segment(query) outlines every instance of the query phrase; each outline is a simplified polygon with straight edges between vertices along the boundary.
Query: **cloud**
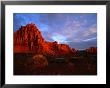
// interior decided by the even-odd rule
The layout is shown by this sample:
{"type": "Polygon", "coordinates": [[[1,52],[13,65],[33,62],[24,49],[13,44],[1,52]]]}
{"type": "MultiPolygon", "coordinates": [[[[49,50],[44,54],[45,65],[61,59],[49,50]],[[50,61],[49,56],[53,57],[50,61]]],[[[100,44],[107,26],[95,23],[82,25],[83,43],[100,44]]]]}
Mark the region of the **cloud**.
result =
{"type": "Polygon", "coordinates": [[[94,40],[98,39],[95,37],[93,38],[91,38],[83,40],[85,42],[93,40],[94,40]]]}
{"type": "MultiPolygon", "coordinates": [[[[66,43],[70,44],[72,42],[77,43],[76,46],[76,47],[79,46],[85,47],[86,46],[80,43],[82,43],[90,41],[90,37],[91,38],[97,37],[97,31],[96,27],[97,23],[97,15],[93,13],[16,13],[14,16],[14,31],[15,31],[20,28],[21,25],[26,25],[28,23],[32,22],[36,24],[36,25],[42,33],[43,36],[45,40],[50,41],[57,41],[61,43],[66,43]]],[[[93,42],[92,39],[91,41],[93,42]]]]}
{"type": "Polygon", "coordinates": [[[83,32],[83,36],[86,37],[91,35],[97,33],[97,29],[95,28],[91,28],[88,30],[83,32]]]}
{"type": "Polygon", "coordinates": [[[95,39],[94,43],[93,41],[80,42],[68,42],[69,46],[77,49],[83,49],[93,47],[97,47],[97,43],[95,39]]]}
{"type": "Polygon", "coordinates": [[[66,37],[60,34],[56,33],[55,32],[52,36],[52,38],[53,40],[59,42],[57,43],[61,43],[65,42],[66,38],[66,37]]]}

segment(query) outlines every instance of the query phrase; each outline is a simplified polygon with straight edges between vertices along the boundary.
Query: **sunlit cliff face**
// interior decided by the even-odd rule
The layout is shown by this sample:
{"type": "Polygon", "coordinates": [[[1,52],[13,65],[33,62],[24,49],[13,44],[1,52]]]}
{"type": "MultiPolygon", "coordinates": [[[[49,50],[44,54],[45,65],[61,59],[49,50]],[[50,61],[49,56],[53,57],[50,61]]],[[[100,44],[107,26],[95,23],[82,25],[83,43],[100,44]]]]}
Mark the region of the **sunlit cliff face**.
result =
{"type": "Polygon", "coordinates": [[[14,16],[14,31],[18,30],[19,29],[21,25],[25,25],[31,23],[37,24],[36,25],[42,33],[43,37],[48,41],[52,41],[50,42],[57,41],[59,43],[65,43],[72,47],[77,47],[75,48],[82,49],[87,48],[92,46],[96,47],[97,45],[97,14],[95,13],[40,13],[15,13],[14,16]]]}

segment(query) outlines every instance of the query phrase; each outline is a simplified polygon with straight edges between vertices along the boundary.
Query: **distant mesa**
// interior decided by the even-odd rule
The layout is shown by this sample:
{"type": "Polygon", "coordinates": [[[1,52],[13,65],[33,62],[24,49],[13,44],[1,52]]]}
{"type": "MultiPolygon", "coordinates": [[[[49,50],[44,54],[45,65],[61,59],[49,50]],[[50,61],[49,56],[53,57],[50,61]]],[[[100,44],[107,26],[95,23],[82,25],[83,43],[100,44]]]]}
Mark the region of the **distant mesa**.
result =
{"type": "MultiPolygon", "coordinates": [[[[67,56],[72,54],[76,52],[76,49],[74,48],[70,48],[69,45],[65,44],[58,44],[58,42],[57,41],[51,42],[45,40],[42,36],[42,34],[38,28],[35,24],[31,23],[32,24],[28,24],[25,26],[21,26],[21,28],[15,32],[14,33],[14,53],[36,53],[40,54],[53,56],[55,57],[63,55],[66,55],[67,56]]],[[[93,48],[91,48],[89,49],[85,50],[88,52],[97,51],[93,48]]]]}
{"type": "Polygon", "coordinates": [[[97,47],[91,47],[85,50],[87,51],[85,52],[93,54],[97,54],[97,47]]]}

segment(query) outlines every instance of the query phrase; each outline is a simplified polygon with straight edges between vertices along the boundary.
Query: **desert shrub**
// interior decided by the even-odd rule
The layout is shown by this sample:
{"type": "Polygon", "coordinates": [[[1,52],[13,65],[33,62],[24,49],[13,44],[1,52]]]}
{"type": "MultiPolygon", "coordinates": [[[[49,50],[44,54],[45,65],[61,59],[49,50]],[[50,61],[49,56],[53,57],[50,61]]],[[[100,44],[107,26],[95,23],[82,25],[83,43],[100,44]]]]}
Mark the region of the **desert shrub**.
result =
{"type": "Polygon", "coordinates": [[[40,68],[48,66],[48,62],[45,56],[41,55],[42,54],[38,54],[34,56],[33,55],[32,61],[35,66],[40,68]]]}

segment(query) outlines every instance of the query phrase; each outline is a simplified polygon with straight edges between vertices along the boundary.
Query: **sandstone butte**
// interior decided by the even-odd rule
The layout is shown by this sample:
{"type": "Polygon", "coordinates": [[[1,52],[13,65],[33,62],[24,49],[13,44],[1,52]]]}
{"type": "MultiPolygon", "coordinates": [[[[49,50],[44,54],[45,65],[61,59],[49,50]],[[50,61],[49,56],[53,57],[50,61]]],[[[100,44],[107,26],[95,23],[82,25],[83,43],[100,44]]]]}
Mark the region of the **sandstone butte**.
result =
{"type": "Polygon", "coordinates": [[[14,53],[37,53],[51,55],[56,56],[63,55],[67,55],[71,54],[75,52],[75,49],[74,48],[70,48],[69,45],[65,44],[58,44],[58,42],[57,41],[51,42],[47,41],[43,38],[41,33],[40,31],[35,24],[31,23],[32,24],[28,24],[25,26],[21,26],[21,28],[15,32],[14,33],[14,53]]]}
{"type": "MultiPolygon", "coordinates": [[[[53,57],[57,56],[55,57],[59,56],[66,55],[66,56],[74,54],[77,50],[74,48],[70,48],[69,45],[65,44],[58,44],[58,42],[57,41],[51,42],[47,41],[43,38],[42,34],[35,24],[31,23],[32,24],[28,24],[25,26],[21,26],[21,28],[15,32],[14,33],[14,53],[36,53],[46,55],[55,56],[53,57]]],[[[96,48],[93,47],[93,48],[86,49],[87,52],[96,52],[96,48]]]]}
{"type": "Polygon", "coordinates": [[[97,47],[91,47],[87,49],[86,50],[87,53],[97,54],[97,47]]]}

